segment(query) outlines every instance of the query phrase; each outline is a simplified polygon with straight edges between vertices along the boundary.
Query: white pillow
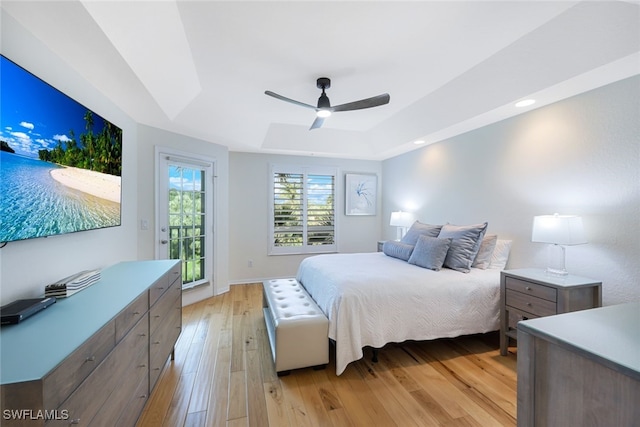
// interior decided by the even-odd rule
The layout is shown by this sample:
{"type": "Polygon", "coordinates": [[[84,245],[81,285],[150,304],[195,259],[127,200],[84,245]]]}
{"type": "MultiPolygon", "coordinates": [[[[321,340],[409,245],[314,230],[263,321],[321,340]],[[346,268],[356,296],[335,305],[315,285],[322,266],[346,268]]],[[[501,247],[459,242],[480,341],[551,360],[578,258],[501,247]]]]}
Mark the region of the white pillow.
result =
{"type": "Polygon", "coordinates": [[[512,240],[506,240],[498,239],[494,250],[492,255],[491,262],[489,268],[494,269],[498,269],[503,270],[506,266],[509,257],[510,249],[512,244],[512,240]]]}
{"type": "Polygon", "coordinates": [[[498,235],[485,235],[482,241],[479,249],[475,259],[471,267],[482,269],[487,269],[490,265],[493,253],[498,239],[498,235]]]}

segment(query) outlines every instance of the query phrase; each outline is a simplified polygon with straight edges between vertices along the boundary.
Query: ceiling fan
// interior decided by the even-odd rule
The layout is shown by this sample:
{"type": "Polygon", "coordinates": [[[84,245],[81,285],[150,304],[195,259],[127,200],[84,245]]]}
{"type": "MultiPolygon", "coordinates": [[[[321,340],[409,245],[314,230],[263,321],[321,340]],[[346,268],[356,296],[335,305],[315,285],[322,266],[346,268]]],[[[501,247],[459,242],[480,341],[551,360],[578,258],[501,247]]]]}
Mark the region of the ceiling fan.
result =
{"type": "Polygon", "coordinates": [[[330,79],[326,77],[317,78],[317,87],[323,91],[317,102],[317,107],[312,105],[297,101],[283,96],[267,90],[265,94],[284,101],[301,106],[316,110],[316,117],[309,130],[320,128],[323,124],[325,118],[330,116],[334,112],[349,111],[370,108],[379,106],[389,103],[390,97],[388,93],[332,107],[324,89],[329,89],[331,85],[330,79]]]}

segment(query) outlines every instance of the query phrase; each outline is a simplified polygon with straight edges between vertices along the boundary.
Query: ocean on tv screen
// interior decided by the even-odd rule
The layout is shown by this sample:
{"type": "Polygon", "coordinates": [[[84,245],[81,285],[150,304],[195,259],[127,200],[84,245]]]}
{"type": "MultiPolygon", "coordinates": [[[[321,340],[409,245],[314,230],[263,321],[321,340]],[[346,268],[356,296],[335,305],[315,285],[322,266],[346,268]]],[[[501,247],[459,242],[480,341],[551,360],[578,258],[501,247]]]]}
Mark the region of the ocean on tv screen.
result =
{"type": "Polygon", "coordinates": [[[0,111],[0,216],[0,243],[121,225],[121,196],[122,130],[0,54],[0,89],[3,99],[3,107],[0,111]]]}

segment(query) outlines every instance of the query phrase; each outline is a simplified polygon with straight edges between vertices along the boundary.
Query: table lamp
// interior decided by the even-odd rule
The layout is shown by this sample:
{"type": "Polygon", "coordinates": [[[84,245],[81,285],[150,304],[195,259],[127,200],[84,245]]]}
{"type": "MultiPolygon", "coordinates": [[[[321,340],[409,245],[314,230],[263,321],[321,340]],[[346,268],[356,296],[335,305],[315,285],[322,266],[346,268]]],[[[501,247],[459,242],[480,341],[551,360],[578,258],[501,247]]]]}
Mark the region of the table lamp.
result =
{"type": "Polygon", "coordinates": [[[415,221],[415,217],[413,213],[405,212],[401,211],[391,212],[390,226],[397,226],[397,240],[401,240],[408,229],[415,221]]]}
{"type": "Polygon", "coordinates": [[[573,215],[561,215],[556,213],[552,215],[547,215],[535,216],[533,221],[532,238],[532,242],[546,243],[550,244],[548,266],[545,273],[552,275],[563,276],[568,274],[565,265],[565,246],[583,244],[587,243],[585,236],[581,217],[573,215]]]}

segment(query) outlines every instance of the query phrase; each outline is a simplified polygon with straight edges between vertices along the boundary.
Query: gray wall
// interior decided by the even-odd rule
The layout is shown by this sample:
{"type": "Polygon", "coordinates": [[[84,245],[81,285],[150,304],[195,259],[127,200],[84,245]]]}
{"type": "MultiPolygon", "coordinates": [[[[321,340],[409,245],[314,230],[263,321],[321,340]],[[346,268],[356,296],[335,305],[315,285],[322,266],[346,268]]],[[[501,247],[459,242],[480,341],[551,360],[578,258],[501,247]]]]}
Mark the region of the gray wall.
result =
{"type": "MultiPolygon", "coordinates": [[[[535,215],[558,213],[582,215],[589,244],[568,247],[566,253],[567,270],[574,274],[602,280],[604,304],[611,304],[640,299],[640,103],[640,77],[636,76],[598,89],[388,160],[383,162],[383,217],[388,218],[392,210],[402,209],[416,212],[423,222],[468,224],[489,221],[489,232],[514,241],[508,268],[545,267],[547,262],[547,245],[530,242],[532,220],[535,215]]],[[[384,238],[395,238],[395,230],[388,226],[384,228],[384,238]]]]}
{"type": "Polygon", "coordinates": [[[230,152],[229,225],[229,275],[232,283],[243,283],[259,281],[269,278],[294,276],[304,255],[267,255],[268,245],[269,185],[269,164],[319,165],[337,167],[340,172],[336,187],[338,251],[343,252],[368,252],[375,251],[381,228],[380,201],[380,190],[378,194],[378,214],[374,216],[344,216],[344,175],[349,172],[362,173],[370,173],[378,175],[378,185],[380,189],[380,179],[381,163],[377,161],[352,160],[331,158],[273,155],[230,152]],[[248,267],[251,259],[253,267],[248,267]]]}

